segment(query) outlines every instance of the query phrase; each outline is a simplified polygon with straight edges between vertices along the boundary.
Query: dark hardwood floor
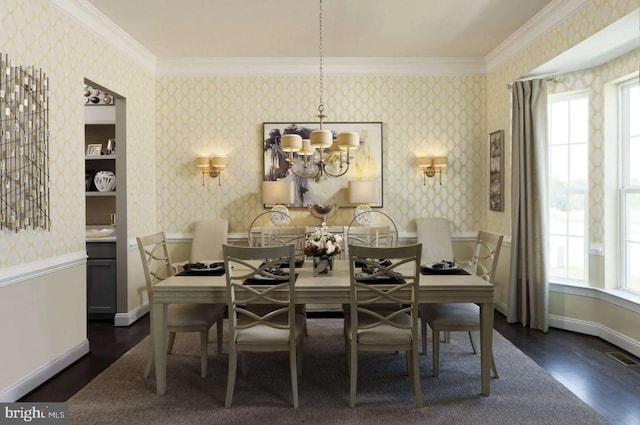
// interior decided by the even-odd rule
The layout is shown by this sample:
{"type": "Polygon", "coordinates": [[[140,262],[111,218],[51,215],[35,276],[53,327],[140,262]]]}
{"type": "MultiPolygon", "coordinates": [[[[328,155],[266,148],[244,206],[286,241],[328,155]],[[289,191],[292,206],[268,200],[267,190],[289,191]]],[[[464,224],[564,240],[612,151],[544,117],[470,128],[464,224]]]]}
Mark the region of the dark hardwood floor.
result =
{"type": "MultiPolygon", "coordinates": [[[[518,324],[507,324],[503,315],[496,313],[495,328],[521,350],[614,425],[640,425],[640,365],[627,366],[609,356],[608,352],[621,352],[639,364],[640,360],[599,338],[551,328],[547,334],[525,328],[518,324]]],[[[128,328],[113,327],[111,322],[89,322],[88,335],[91,347],[91,352],[24,397],[20,401],[33,401],[62,402],[67,400],[127,351],[149,334],[149,319],[147,315],[128,328]]]]}

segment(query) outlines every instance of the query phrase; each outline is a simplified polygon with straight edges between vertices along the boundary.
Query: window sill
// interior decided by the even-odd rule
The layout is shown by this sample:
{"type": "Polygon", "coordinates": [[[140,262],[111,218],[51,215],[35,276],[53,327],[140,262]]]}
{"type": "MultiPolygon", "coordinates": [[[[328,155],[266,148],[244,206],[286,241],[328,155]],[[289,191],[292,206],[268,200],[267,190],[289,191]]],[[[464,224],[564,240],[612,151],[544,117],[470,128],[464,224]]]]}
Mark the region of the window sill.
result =
{"type": "Polygon", "coordinates": [[[550,291],[552,292],[595,298],[635,312],[640,314],[640,296],[629,292],[616,289],[604,289],[574,285],[563,283],[550,283],[550,291]]]}

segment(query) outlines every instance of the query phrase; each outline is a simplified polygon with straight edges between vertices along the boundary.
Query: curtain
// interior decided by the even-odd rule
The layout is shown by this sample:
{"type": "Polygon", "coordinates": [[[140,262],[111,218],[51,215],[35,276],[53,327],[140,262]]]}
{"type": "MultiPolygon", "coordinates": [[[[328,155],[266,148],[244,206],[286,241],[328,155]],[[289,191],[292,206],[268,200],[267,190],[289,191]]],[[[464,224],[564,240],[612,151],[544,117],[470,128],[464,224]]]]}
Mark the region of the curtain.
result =
{"type": "Polygon", "coordinates": [[[548,331],[548,285],[547,252],[547,99],[546,80],[541,79],[514,82],[512,90],[512,181],[511,185],[512,219],[512,245],[509,302],[506,320],[510,323],[518,322],[533,329],[548,331]]]}

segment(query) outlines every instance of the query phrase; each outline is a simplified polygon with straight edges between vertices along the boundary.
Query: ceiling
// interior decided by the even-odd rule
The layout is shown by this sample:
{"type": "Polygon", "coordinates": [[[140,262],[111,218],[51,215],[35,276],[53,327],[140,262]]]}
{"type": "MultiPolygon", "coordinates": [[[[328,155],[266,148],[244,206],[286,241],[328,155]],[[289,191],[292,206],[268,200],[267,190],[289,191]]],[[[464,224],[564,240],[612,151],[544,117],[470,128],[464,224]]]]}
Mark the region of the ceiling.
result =
{"type": "MultiPolygon", "coordinates": [[[[313,0],[86,0],[160,60],[170,58],[246,58],[317,57],[319,50],[319,1],[313,0]]],[[[328,57],[397,58],[483,58],[548,5],[551,0],[323,0],[323,55],[328,57]]]]}

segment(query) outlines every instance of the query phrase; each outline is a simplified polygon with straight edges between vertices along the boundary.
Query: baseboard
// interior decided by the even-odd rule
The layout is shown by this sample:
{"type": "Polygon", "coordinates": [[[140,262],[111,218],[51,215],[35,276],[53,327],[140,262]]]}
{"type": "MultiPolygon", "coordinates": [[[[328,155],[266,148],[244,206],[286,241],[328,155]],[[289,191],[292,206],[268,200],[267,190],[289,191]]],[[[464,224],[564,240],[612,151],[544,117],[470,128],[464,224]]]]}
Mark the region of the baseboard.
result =
{"type": "Polygon", "coordinates": [[[42,366],[28,375],[24,377],[14,384],[4,389],[0,390],[0,402],[15,402],[25,395],[45,382],[58,373],[78,360],[90,351],[89,342],[87,338],[83,342],[47,364],[42,366]]]}
{"type": "Polygon", "coordinates": [[[125,327],[129,326],[141,318],[149,312],[149,307],[148,302],[138,307],[133,310],[126,313],[116,313],[114,320],[114,327],[125,327]]]}
{"type": "Polygon", "coordinates": [[[632,339],[627,336],[620,333],[601,324],[576,319],[553,315],[549,315],[549,320],[550,326],[556,328],[580,333],[599,337],[608,342],[640,358],[640,342],[632,339]]]}
{"type": "Polygon", "coordinates": [[[494,304],[494,309],[506,317],[507,315],[507,304],[501,301],[496,300],[494,304]]]}

